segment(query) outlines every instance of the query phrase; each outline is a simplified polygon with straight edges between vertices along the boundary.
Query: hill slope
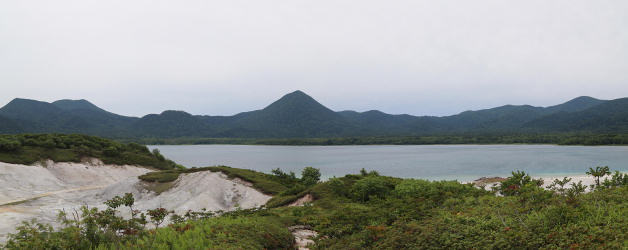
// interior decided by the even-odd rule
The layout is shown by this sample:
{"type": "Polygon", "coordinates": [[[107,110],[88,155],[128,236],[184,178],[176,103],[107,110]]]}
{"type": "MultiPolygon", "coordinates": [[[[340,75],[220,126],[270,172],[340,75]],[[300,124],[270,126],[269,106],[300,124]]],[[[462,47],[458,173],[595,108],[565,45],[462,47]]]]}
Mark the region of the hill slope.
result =
{"type": "Polygon", "coordinates": [[[371,136],[410,136],[476,134],[507,134],[573,132],[590,132],[625,133],[628,129],[625,99],[608,101],[582,96],[558,105],[547,107],[536,107],[528,105],[509,105],[477,111],[466,111],[456,115],[440,117],[401,115],[393,115],[374,110],[364,112],[346,111],[334,112],[300,90],[284,96],[261,110],[240,113],[233,116],[204,116],[194,115],[181,111],[165,111],[160,114],[150,114],[141,118],[121,116],[104,110],[85,100],[61,100],[50,103],[24,99],[16,99],[0,109],[0,133],[41,132],[81,133],[120,138],[166,138],[189,137],[242,138],[305,138],[371,136]]]}
{"type": "Polygon", "coordinates": [[[622,99],[611,100],[581,111],[569,113],[567,112],[559,112],[537,119],[524,125],[531,130],[540,131],[565,132],[575,131],[598,132],[624,133],[628,132],[628,98],[620,98],[622,99]]]}
{"type": "Polygon", "coordinates": [[[147,115],[136,121],[130,125],[129,129],[134,135],[141,136],[166,137],[197,136],[208,136],[212,134],[211,131],[210,126],[202,120],[188,113],[181,111],[165,111],[160,114],[153,114],[147,115]]]}
{"type": "Polygon", "coordinates": [[[344,117],[329,109],[319,103],[311,97],[300,91],[296,91],[288,94],[261,110],[244,113],[237,115],[229,128],[222,134],[237,137],[307,137],[338,136],[349,133],[352,126],[344,117]]]}
{"type": "Polygon", "coordinates": [[[0,116],[4,116],[12,121],[24,132],[39,133],[53,132],[70,133],[81,133],[112,136],[117,135],[125,135],[123,131],[132,122],[138,119],[136,118],[122,116],[105,111],[92,104],[85,100],[62,100],[51,103],[16,98],[8,104],[0,109],[0,116]]]}

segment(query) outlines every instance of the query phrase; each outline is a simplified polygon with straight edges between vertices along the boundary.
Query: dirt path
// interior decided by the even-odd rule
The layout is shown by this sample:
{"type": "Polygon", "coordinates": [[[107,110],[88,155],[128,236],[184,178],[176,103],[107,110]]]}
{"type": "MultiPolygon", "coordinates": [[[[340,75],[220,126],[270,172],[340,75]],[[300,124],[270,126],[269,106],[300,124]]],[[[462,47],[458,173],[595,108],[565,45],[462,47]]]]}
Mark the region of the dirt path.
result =
{"type": "Polygon", "coordinates": [[[43,193],[35,196],[8,201],[9,202],[0,203],[0,206],[14,205],[36,199],[62,193],[67,193],[72,192],[89,190],[100,189],[107,187],[108,186],[102,185],[100,186],[85,186],[74,188],[55,191],[43,193]]]}

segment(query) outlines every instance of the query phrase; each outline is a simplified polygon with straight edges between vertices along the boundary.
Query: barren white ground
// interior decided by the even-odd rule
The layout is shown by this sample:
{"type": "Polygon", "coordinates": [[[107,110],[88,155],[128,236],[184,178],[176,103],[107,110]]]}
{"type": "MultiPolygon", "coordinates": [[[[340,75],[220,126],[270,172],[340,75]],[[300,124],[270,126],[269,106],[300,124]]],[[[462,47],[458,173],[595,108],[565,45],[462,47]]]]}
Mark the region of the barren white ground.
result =
{"type": "Polygon", "coordinates": [[[206,171],[181,175],[170,189],[158,195],[145,189],[146,185],[136,177],[152,170],[134,166],[105,165],[100,160],[92,159],[81,163],[55,163],[50,161],[46,163],[32,166],[4,163],[0,162],[0,222],[0,242],[4,242],[8,234],[14,232],[15,227],[25,220],[35,219],[39,222],[57,225],[56,217],[60,210],[73,211],[83,205],[104,208],[103,202],[117,195],[123,195],[129,192],[134,194],[136,201],[136,208],[144,210],[153,208],[162,207],[180,214],[184,213],[188,210],[199,210],[203,208],[210,210],[233,210],[237,205],[241,208],[250,208],[264,205],[271,197],[252,188],[249,183],[239,180],[230,180],[223,174],[206,171]]]}

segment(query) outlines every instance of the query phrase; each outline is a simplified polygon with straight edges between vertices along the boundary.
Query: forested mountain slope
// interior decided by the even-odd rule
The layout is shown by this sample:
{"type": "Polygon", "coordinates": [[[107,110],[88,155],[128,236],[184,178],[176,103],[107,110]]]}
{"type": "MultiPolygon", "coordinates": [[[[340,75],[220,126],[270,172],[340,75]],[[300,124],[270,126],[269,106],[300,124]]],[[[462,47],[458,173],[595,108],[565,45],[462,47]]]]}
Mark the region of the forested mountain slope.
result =
{"type": "Polygon", "coordinates": [[[85,100],[61,100],[50,103],[24,99],[15,99],[0,109],[0,133],[83,133],[118,138],[167,138],[190,137],[241,138],[308,138],[374,136],[409,136],[477,134],[579,133],[584,132],[625,133],[628,129],[628,99],[624,98],[608,101],[583,96],[558,105],[547,107],[538,107],[527,105],[506,105],[494,108],[474,111],[466,111],[456,115],[440,117],[431,116],[393,115],[374,110],[364,112],[346,111],[335,112],[324,106],[302,91],[295,91],[284,96],[263,109],[241,113],[231,116],[192,115],[183,111],[165,111],[160,114],[150,114],[140,118],[123,116],[108,112],[85,100]]]}

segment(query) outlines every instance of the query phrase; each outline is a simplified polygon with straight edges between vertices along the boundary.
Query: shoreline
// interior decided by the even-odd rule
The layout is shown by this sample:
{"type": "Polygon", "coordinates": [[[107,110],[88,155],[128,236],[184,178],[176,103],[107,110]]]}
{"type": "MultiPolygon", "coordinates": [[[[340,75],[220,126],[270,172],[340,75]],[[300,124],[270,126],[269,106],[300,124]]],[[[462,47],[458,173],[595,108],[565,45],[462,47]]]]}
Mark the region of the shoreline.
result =
{"type": "Polygon", "coordinates": [[[343,146],[453,146],[457,145],[466,146],[488,146],[495,145],[516,146],[520,145],[543,146],[563,146],[567,147],[571,146],[592,147],[601,147],[605,146],[614,147],[620,147],[624,146],[628,148],[628,144],[570,144],[548,143],[424,143],[420,144],[402,143],[395,144],[393,143],[380,143],[382,144],[375,143],[353,144],[305,144],[291,143],[284,144],[262,143],[173,143],[158,144],[152,143],[146,143],[148,144],[141,143],[147,146],[193,146],[210,145],[227,146],[231,145],[238,146],[301,146],[305,147],[314,146],[326,147],[343,146]]]}
{"type": "MultiPolygon", "coordinates": [[[[561,180],[565,177],[572,179],[567,183],[566,187],[570,187],[572,183],[578,183],[580,180],[587,188],[586,192],[590,192],[590,185],[595,185],[595,177],[585,174],[570,174],[564,175],[550,174],[545,175],[529,175],[534,179],[540,179],[544,181],[542,187],[546,189],[552,184],[555,179],[561,180]]],[[[494,176],[496,177],[484,177],[472,181],[460,182],[463,183],[472,183],[477,186],[485,185],[485,189],[490,190],[490,186],[491,187],[498,184],[502,180],[496,181],[481,182],[482,178],[495,179],[504,179],[508,177],[494,176]]],[[[600,182],[611,178],[611,176],[614,172],[610,173],[612,174],[600,178],[600,182]]],[[[623,174],[628,174],[628,171],[619,171],[623,174]]]]}

